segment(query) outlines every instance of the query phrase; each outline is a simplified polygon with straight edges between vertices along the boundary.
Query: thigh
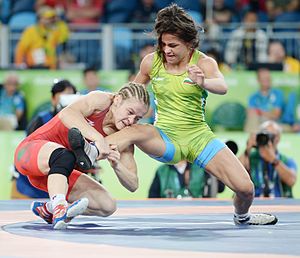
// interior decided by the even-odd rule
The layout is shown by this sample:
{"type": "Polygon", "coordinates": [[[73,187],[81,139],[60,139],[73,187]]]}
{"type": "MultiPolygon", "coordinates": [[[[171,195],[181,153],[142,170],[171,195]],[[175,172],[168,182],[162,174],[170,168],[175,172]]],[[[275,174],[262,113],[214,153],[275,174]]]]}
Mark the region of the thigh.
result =
{"type": "Polygon", "coordinates": [[[18,147],[15,153],[15,165],[18,171],[24,175],[29,176],[40,176],[47,175],[49,171],[49,166],[48,162],[51,154],[55,149],[63,147],[59,144],[53,142],[49,142],[44,140],[31,140],[33,141],[24,142],[20,145],[18,147]]]}
{"type": "Polygon", "coordinates": [[[54,142],[50,142],[43,140],[33,140],[26,142],[26,141],[19,145],[15,153],[15,165],[18,171],[22,174],[28,177],[31,184],[35,187],[42,190],[47,191],[47,176],[50,168],[48,163],[51,154],[55,149],[64,147],[54,142]]]}
{"type": "Polygon", "coordinates": [[[215,176],[220,180],[232,190],[236,192],[244,191],[252,188],[251,178],[246,170],[235,155],[231,151],[227,146],[218,152],[208,163],[205,168],[205,170],[215,176]]]}
{"type": "Polygon", "coordinates": [[[124,151],[129,146],[134,144],[147,154],[155,156],[161,156],[165,153],[166,147],[165,143],[160,134],[157,128],[151,125],[144,125],[138,124],[140,125],[134,125],[123,129],[117,132],[106,137],[106,139],[109,143],[117,145],[120,152],[124,151]]]}

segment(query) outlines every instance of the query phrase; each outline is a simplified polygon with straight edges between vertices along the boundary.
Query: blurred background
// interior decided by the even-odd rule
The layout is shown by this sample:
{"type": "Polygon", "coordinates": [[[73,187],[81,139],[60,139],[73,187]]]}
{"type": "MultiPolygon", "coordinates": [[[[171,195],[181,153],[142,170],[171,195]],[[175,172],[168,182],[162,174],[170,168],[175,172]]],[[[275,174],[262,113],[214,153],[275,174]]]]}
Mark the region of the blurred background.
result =
{"type": "MultiPolygon", "coordinates": [[[[269,88],[281,91],[283,100],[276,106],[280,111],[277,117],[272,118],[282,126],[283,131],[279,145],[280,151],[294,160],[300,167],[300,62],[300,0],[129,0],[0,0],[0,88],[1,92],[0,127],[0,199],[10,199],[14,175],[13,156],[15,148],[24,137],[27,125],[39,112],[48,109],[51,105],[51,89],[55,80],[69,80],[83,94],[87,91],[96,89],[116,91],[127,81],[134,77],[144,56],[154,50],[156,41],[152,32],[155,17],[158,11],[173,2],[187,10],[199,27],[201,41],[200,50],[215,58],[229,86],[229,90],[226,96],[209,95],[206,113],[208,122],[219,138],[225,141],[234,140],[238,146],[238,155],[244,151],[249,134],[257,124],[249,117],[251,106],[250,97],[261,89],[263,83],[256,74],[261,67],[270,71],[269,88]],[[291,112],[287,107],[294,101],[291,112]]],[[[136,155],[140,180],[140,187],[134,194],[123,189],[107,162],[99,162],[101,181],[116,199],[147,199],[149,189],[157,168],[161,164],[137,150],[136,155]]],[[[299,176],[293,188],[294,198],[300,198],[300,181],[299,176]]],[[[226,189],[217,196],[223,198],[232,198],[231,190],[226,189]]],[[[142,123],[153,123],[153,113],[149,115],[142,123]]]]}

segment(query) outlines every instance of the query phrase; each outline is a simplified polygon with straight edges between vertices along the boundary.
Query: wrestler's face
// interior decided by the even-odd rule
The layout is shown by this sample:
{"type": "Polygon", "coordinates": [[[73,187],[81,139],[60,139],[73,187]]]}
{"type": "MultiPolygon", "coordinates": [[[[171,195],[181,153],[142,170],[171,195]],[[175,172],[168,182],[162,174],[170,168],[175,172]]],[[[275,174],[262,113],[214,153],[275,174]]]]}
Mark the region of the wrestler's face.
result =
{"type": "Polygon", "coordinates": [[[164,33],[161,38],[161,48],[163,52],[167,64],[175,65],[180,63],[185,60],[189,60],[189,56],[190,50],[189,44],[181,40],[177,37],[171,34],[165,33],[164,33]]]}
{"type": "Polygon", "coordinates": [[[115,106],[114,115],[115,125],[118,130],[120,130],[128,126],[132,126],[130,125],[135,124],[148,112],[148,107],[137,99],[133,97],[125,100],[124,99],[123,101],[121,96],[117,96],[115,99],[115,106]]]}

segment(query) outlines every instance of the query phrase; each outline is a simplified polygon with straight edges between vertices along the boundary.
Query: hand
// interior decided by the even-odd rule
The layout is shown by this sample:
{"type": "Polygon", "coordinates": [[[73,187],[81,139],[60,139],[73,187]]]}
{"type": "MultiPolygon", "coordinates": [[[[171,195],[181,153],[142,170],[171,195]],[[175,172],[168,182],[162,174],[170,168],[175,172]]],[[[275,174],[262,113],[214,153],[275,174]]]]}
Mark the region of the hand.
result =
{"type": "Polygon", "coordinates": [[[116,168],[119,163],[120,159],[120,155],[121,156],[119,151],[118,150],[117,145],[115,145],[111,144],[110,147],[111,150],[107,158],[112,168],[116,168]]]}
{"type": "Polygon", "coordinates": [[[198,85],[198,86],[203,87],[205,78],[203,71],[196,65],[190,65],[192,66],[188,66],[187,69],[188,75],[191,80],[198,85]]]}
{"type": "Polygon", "coordinates": [[[247,150],[249,150],[257,145],[256,138],[256,133],[251,133],[248,139],[247,144],[247,150]]]}
{"type": "Polygon", "coordinates": [[[300,132],[300,124],[294,124],[292,127],[293,132],[300,132]]]}
{"type": "Polygon", "coordinates": [[[271,163],[276,159],[276,151],[274,145],[270,142],[268,142],[268,144],[264,146],[260,146],[259,149],[259,153],[260,155],[266,162],[271,163]]]}
{"type": "Polygon", "coordinates": [[[100,139],[95,141],[94,143],[97,148],[99,152],[99,154],[96,160],[99,160],[106,159],[110,153],[111,150],[109,145],[104,138],[102,138],[100,139]]]}

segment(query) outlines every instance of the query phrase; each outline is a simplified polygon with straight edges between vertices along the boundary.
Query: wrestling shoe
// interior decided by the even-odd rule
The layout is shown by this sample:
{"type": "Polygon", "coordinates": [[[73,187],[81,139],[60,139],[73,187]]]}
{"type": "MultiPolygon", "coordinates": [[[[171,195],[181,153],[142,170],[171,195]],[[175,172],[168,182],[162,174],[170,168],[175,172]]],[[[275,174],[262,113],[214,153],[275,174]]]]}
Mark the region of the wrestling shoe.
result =
{"type": "Polygon", "coordinates": [[[95,161],[99,153],[98,149],[93,145],[96,148],[92,148],[92,145],[86,141],[79,130],[79,129],[75,128],[71,128],[68,132],[68,140],[71,148],[76,158],[76,164],[78,165],[80,169],[84,170],[88,170],[92,168],[95,161]]]}
{"type": "Polygon", "coordinates": [[[69,206],[65,204],[61,204],[57,205],[54,209],[53,217],[53,221],[52,221],[54,230],[55,229],[66,229],[69,222],[74,218],[79,215],[83,214],[86,209],[87,209],[88,205],[88,200],[87,198],[83,198],[74,202],[69,206]]]}
{"type": "Polygon", "coordinates": [[[277,217],[271,214],[263,213],[259,213],[255,214],[250,214],[250,215],[243,218],[238,218],[238,216],[234,216],[233,220],[236,225],[275,225],[278,221],[277,217]]]}
{"type": "Polygon", "coordinates": [[[33,201],[35,202],[32,202],[31,207],[32,212],[37,216],[41,218],[49,224],[52,224],[53,217],[52,213],[49,212],[46,206],[46,202],[37,201],[33,201]]]}

